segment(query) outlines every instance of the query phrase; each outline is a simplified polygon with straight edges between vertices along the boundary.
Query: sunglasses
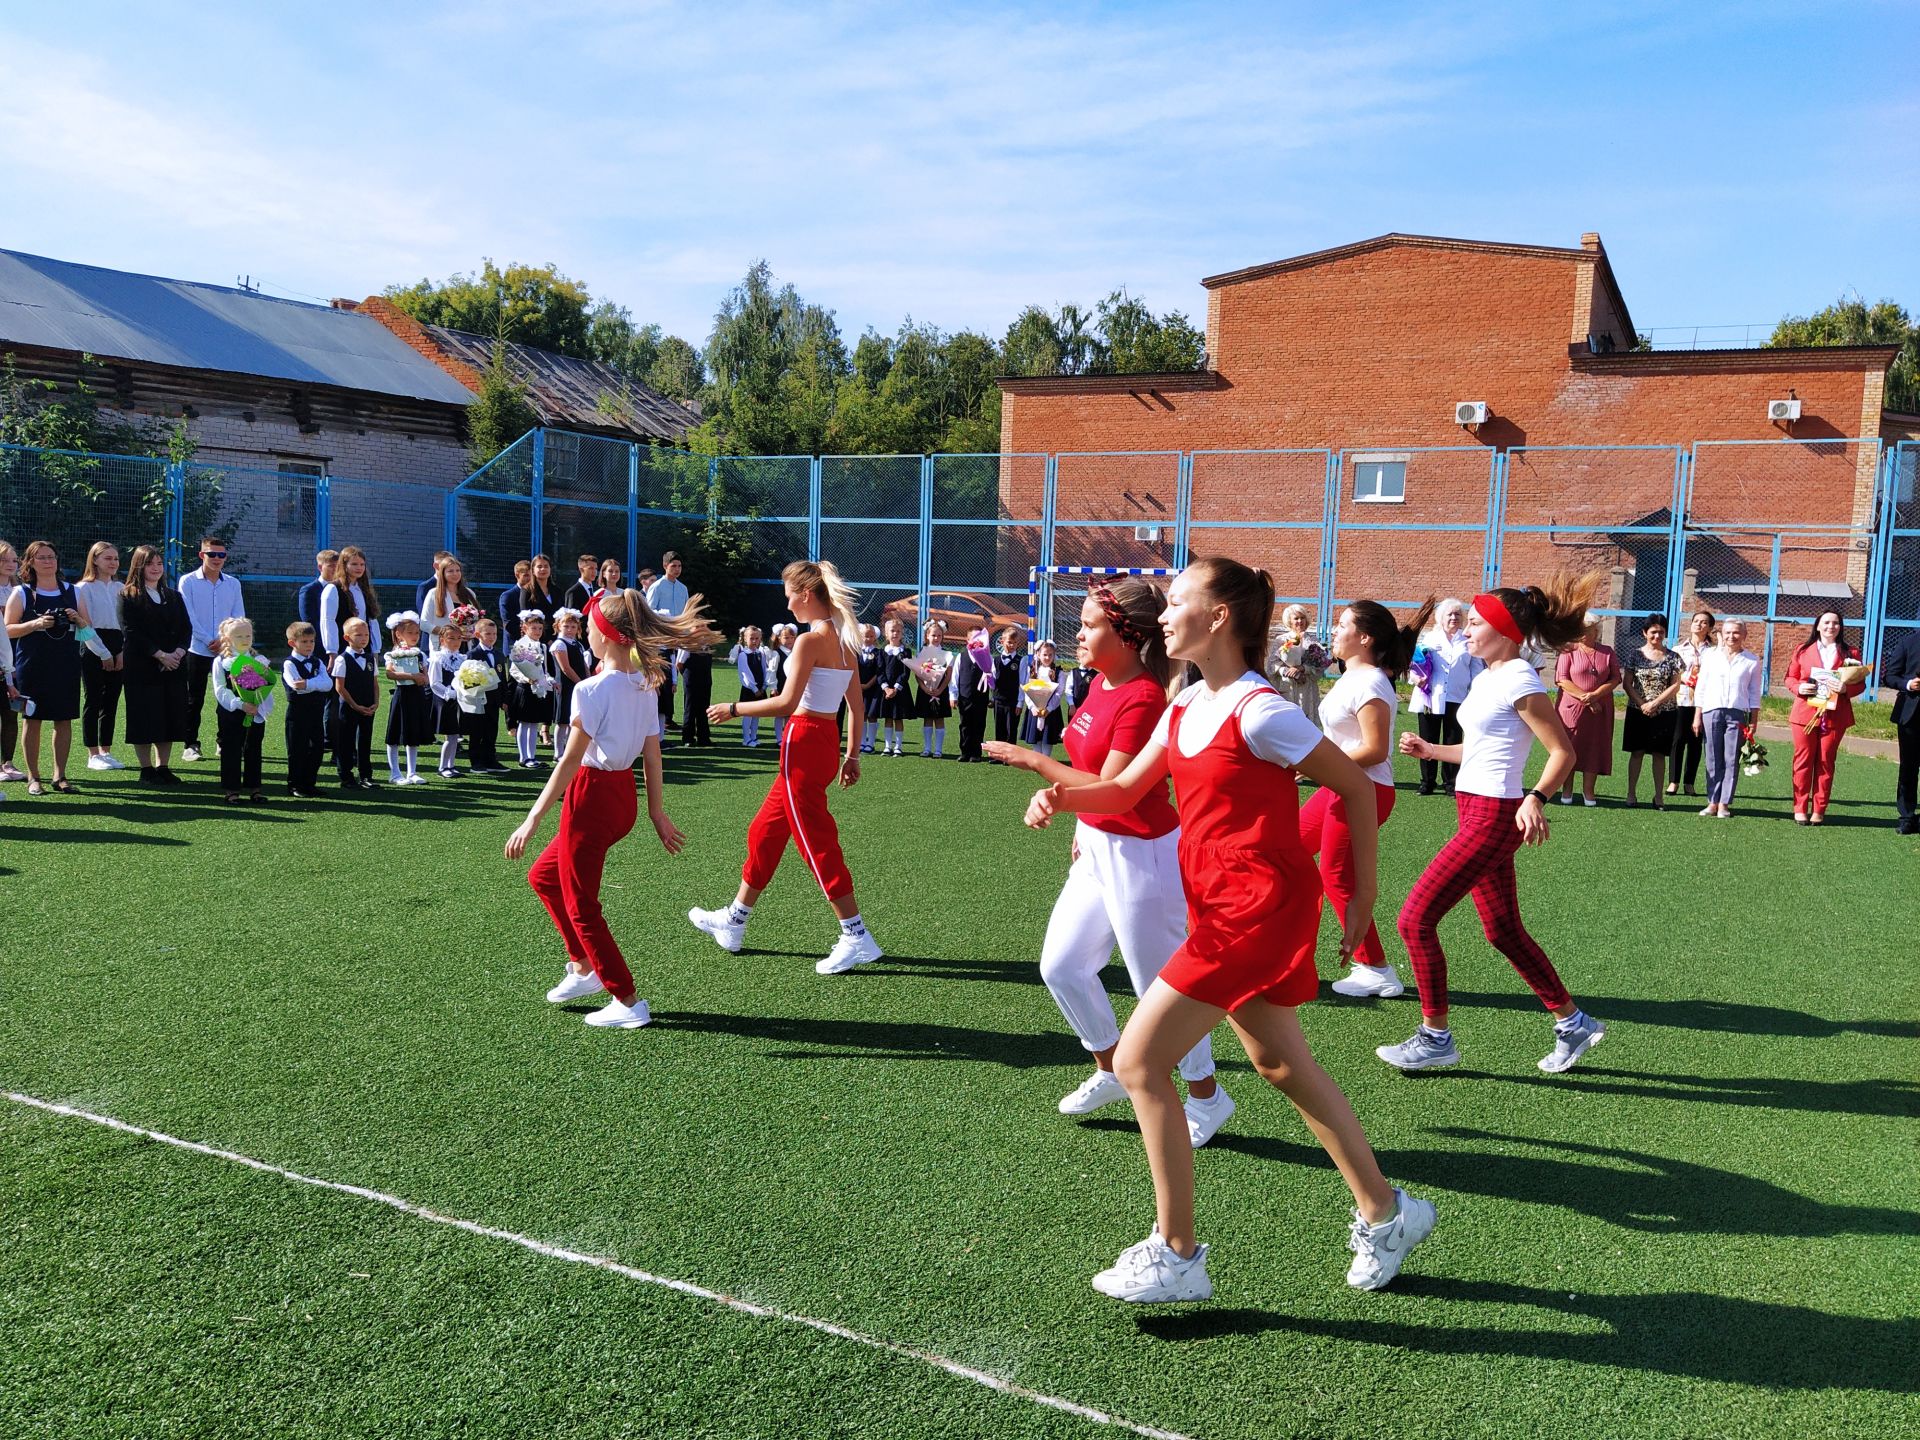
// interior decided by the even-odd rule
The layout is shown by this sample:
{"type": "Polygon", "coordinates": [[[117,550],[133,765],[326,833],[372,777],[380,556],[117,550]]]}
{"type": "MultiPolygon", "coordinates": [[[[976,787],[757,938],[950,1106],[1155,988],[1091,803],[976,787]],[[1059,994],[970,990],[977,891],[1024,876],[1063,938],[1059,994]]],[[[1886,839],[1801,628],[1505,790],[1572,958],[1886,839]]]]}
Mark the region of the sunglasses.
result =
{"type": "Polygon", "coordinates": [[[224,551],[202,551],[202,559],[213,560],[223,560],[228,558],[228,552],[224,551]]]}

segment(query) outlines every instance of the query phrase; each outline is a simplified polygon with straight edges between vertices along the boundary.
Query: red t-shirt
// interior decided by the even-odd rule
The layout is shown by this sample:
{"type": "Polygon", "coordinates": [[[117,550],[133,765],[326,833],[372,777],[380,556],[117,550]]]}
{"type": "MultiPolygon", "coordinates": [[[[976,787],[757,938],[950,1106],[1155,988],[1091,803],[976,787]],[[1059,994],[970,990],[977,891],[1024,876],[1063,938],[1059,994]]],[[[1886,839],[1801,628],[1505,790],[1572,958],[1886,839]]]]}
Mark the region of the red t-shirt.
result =
{"type": "MultiPolygon", "coordinates": [[[[1076,712],[1063,737],[1072,767],[1098,777],[1112,752],[1138,755],[1149,743],[1168,702],[1163,689],[1148,675],[1144,673],[1117,687],[1109,687],[1103,675],[1095,677],[1085,702],[1076,712]]],[[[1178,829],[1179,820],[1164,780],[1127,812],[1116,814],[1081,814],[1078,819],[1090,826],[1108,833],[1154,839],[1178,829]]]]}

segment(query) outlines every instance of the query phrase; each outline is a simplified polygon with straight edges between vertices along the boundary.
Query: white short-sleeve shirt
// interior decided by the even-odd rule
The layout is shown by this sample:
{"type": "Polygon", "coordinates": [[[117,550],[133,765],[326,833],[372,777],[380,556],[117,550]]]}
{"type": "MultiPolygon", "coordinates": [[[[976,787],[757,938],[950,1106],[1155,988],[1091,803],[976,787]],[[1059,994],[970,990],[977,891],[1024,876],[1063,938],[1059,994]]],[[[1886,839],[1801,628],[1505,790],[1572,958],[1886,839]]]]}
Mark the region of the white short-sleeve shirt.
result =
{"type": "Polygon", "coordinates": [[[1179,752],[1189,759],[1208,746],[1242,699],[1251,696],[1240,713],[1241,733],[1253,755],[1276,765],[1293,766],[1306,757],[1324,738],[1300,708],[1278,695],[1264,677],[1250,671],[1216,692],[1210,692],[1203,682],[1186,687],[1161,716],[1151,738],[1164,749],[1169,743],[1172,709],[1183,708],[1179,752]]]}
{"type": "Polygon", "coordinates": [[[1398,707],[1398,693],[1383,671],[1373,665],[1348,669],[1321,699],[1318,714],[1326,737],[1344,750],[1362,743],[1364,738],[1358,719],[1359,711],[1377,699],[1388,706],[1388,757],[1365,768],[1365,773],[1377,785],[1391,786],[1393,782],[1392,762],[1393,719],[1398,707]]]}
{"type": "Polygon", "coordinates": [[[1518,799],[1523,795],[1523,771],[1535,736],[1516,706],[1527,696],[1548,693],[1539,673],[1522,658],[1485,669],[1474,681],[1456,716],[1463,729],[1462,761],[1456,780],[1457,791],[1500,799],[1518,799]]]}
{"type": "Polygon", "coordinates": [[[651,683],[639,673],[604,670],[578,683],[573,692],[570,722],[585,731],[591,739],[582,764],[595,770],[631,769],[649,737],[662,733],[657,695],[651,683]]]}

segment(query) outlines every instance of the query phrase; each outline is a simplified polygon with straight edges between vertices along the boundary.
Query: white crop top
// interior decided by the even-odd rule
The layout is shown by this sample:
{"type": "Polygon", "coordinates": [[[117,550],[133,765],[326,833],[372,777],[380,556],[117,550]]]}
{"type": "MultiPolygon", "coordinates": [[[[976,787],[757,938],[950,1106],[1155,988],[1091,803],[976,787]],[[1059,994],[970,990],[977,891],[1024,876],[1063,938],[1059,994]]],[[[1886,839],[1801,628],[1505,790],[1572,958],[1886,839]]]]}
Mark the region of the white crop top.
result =
{"type": "Polygon", "coordinates": [[[833,715],[846,695],[849,679],[854,672],[852,668],[828,668],[816,667],[810,671],[799,702],[799,708],[818,714],[833,715]]]}

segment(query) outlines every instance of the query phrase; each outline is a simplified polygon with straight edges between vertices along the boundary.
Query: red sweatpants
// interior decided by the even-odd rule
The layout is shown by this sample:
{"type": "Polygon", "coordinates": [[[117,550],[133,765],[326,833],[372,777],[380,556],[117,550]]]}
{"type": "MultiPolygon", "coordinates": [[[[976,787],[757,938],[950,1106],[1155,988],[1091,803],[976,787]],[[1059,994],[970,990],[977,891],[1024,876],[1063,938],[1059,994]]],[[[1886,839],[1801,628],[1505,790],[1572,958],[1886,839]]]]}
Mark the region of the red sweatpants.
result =
{"type": "MultiPolygon", "coordinates": [[[[1344,801],[1330,788],[1322,785],[1299,811],[1299,826],[1303,848],[1309,853],[1317,853],[1324,896],[1333,902],[1336,918],[1342,922],[1355,885],[1351,835],[1347,825],[1344,801]]],[[[1386,965],[1384,950],[1375,927],[1370,927],[1355,961],[1378,967],[1386,965]]],[[[1393,786],[1375,784],[1378,820],[1383,826],[1392,811],[1395,795],[1393,786]]]]}
{"type": "Polygon", "coordinates": [[[1423,1016],[1434,1017],[1448,1009],[1447,962],[1438,937],[1438,921],[1470,893],[1489,941],[1506,958],[1549,1011],[1568,1004],[1570,997],[1548,957],[1527,931],[1519,914],[1514,859],[1522,838],[1514,819],[1521,802],[1456,792],[1459,827],[1416,882],[1402,910],[1397,929],[1408,950],[1420,995],[1423,1016]]]}
{"type": "Polygon", "coordinates": [[[637,817],[637,790],[633,770],[606,771],[581,766],[565,792],[559,829],[529,871],[529,882],[549,912],[572,962],[591,968],[615,999],[630,1004],[635,995],[634,981],[606,920],[599,899],[605,859],[610,848],[632,831],[637,817]]]}
{"type": "Polygon", "coordinates": [[[840,772],[840,735],[835,718],[798,713],[789,719],[781,736],[778,775],[749,828],[747,857],[742,871],[744,884],[758,891],[770,884],[791,837],[829,902],[851,894],[854,886],[839,844],[836,824],[827,806],[827,791],[840,772]]]}
{"type": "Polygon", "coordinates": [[[1807,734],[1803,724],[1793,727],[1792,781],[1795,812],[1825,812],[1829,804],[1837,759],[1845,731],[1837,726],[1807,734]]]}

